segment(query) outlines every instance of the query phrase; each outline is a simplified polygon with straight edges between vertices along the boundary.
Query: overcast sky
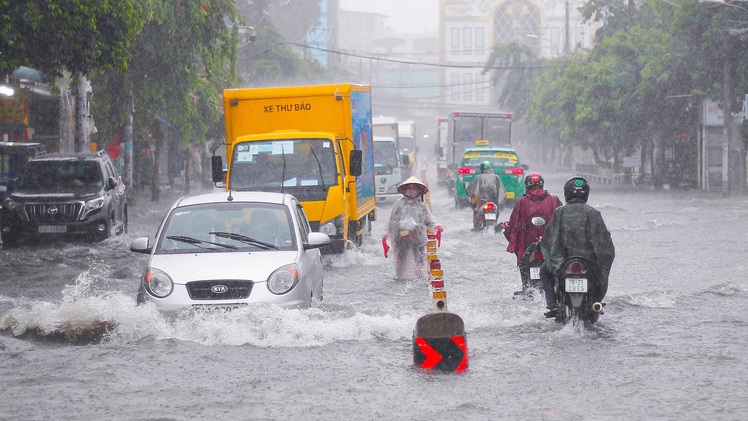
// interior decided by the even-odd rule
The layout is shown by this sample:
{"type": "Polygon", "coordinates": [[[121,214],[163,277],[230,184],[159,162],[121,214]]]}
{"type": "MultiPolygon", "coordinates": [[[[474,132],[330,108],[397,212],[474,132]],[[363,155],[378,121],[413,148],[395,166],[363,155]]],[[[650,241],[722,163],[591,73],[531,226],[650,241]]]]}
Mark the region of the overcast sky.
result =
{"type": "Polygon", "coordinates": [[[392,28],[394,33],[403,34],[408,34],[434,31],[438,29],[439,4],[439,0],[340,0],[340,9],[352,11],[374,12],[389,16],[386,20],[385,26],[392,28]]]}

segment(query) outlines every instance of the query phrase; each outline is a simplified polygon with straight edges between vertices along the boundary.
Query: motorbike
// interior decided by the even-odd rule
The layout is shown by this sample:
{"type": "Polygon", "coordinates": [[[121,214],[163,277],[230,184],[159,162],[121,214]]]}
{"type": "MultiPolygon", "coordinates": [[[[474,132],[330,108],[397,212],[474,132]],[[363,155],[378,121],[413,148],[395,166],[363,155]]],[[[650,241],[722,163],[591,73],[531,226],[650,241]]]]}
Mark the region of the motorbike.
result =
{"type": "Polygon", "coordinates": [[[480,200],[473,208],[473,231],[482,231],[490,226],[494,226],[498,217],[499,209],[496,203],[484,200],[480,200]]]}
{"type": "Polygon", "coordinates": [[[597,322],[605,304],[594,300],[598,293],[598,283],[594,275],[595,271],[594,265],[589,261],[581,257],[569,257],[563,263],[556,284],[556,298],[559,305],[559,310],[555,318],[556,322],[566,324],[570,321],[575,324],[579,321],[589,324],[597,322]]]}
{"type": "MultiPolygon", "coordinates": [[[[544,259],[539,246],[541,238],[539,237],[527,246],[518,264],[518,268],[520,273],[522,285],[521,291],[515,291],[514,296],[526,296],[532,299],[534,292],[542,289],[542,285],[540,277],[540,268],[544,263],[544,259]]],[[[542,226],[547,223],[543,217],[538,216],[531,218],[531,223],[536,226],[542,226]]],[[[504,227],[509,223],[505,222],[499,225],[504,227]]]]}

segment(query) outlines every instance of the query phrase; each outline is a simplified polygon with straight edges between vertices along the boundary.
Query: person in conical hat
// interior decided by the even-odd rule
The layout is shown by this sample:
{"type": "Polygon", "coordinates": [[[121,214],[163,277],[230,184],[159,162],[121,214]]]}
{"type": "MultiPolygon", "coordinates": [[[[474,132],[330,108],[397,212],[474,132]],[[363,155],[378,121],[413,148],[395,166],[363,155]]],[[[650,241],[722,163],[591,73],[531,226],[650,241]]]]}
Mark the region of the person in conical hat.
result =
{"type": "Polygon", "coordinates": [[[399,185],[397,189],[398,192],[405,195],[406,188],[412,185],[416,188],[420,190],[420,195],[425,195],[429,190],[427,186],[417,178],[414,176],[412,176],[406,180],[399,185]]]}
{"type": "Polygon", "coordinates": [[[410,177],[398,186],[398,192],[403,195],[393,205],[386,231],[382,238],[383,242],[391,241],[395,257],[396,279],[428,279],[426,248],[428,238],[427,230],[439,230],[443,229],[435,220],[423,197],[429,191],[427,186],[416,177],[410,177]]]}

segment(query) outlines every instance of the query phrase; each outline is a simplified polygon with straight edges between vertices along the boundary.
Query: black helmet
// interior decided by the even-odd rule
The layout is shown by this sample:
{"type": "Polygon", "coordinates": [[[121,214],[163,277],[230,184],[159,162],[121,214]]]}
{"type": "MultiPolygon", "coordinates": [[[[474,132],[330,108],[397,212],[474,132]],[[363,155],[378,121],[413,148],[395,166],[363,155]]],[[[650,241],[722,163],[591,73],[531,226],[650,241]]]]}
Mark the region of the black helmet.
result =
{"type": "Polygon", "coordinates": [[[579,202],[586,203],[588,199],[590,188],[588,183],[583,177],[576,176],[569,179],[564,186],[564,194],[566,203],[575,202],[579,202]]]}
{"type": "Polygon", "coordinates": [[[526,189],[530,189],[532,187],[536,187],[543,188],[544,184],[544,180],[542,176],[540,174],[536,173],[532,173],[525,177],[525,185],[526,189]]]}

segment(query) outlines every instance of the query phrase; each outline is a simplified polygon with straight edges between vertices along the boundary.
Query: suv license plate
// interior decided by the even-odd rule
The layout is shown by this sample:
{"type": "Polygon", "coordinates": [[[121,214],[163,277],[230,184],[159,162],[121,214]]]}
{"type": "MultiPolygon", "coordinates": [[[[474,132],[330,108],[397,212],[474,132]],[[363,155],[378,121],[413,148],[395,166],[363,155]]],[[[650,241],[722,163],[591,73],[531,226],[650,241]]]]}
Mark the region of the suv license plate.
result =
{"type": "Polygon", "coordinates": [[[248,305],[245,303],[234,303],[232,304],[193,304],[192,307],[196,312],[202,312],[206,313],[217,312],[231,312],[237,310],[241,307],[245,307],[248,305]]]}
{"type": "Polygon", "coordinates": [[[530,279],[535,280],[541,279],[540,278],[540,267],[530,267],[530,279]]]}
{"type": "Polygon", "coordinates": [[[568,292],[582,293],[587,292],[587,278],[566,278],[565,291],[568,292]]]}
{"type": "Polygon", "coordinates": [[[63,225],[40,225],[38,228],[38,233],[66,233],[67,231],[67,226],[63,225]]]}

